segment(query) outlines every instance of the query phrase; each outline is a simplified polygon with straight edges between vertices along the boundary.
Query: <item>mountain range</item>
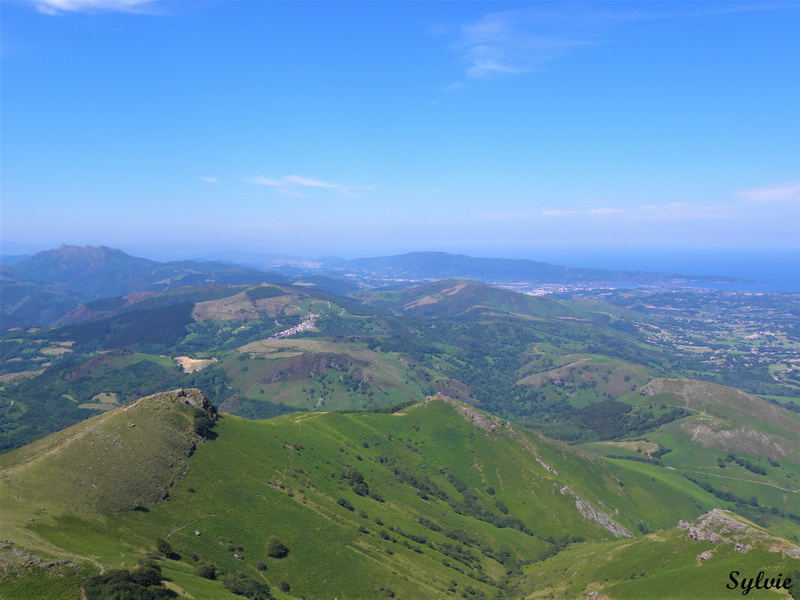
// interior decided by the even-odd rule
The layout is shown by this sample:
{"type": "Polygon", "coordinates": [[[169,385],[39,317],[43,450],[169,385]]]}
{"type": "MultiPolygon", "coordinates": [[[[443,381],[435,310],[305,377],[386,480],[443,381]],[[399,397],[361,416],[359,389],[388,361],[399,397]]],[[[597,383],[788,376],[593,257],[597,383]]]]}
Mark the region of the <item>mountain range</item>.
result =
{"type": "MultiPolygon", "coordinates": [[[[202,262],[157,263],[105,248],[65,248],[22,260],[5,274],[8,285],[26,286],[28,296],[6,319],[22,324],[26,304],[41,326],[9,327],[0,336],[0,528],[0,598],[105,598],[122,585],[132,597],[237,598],[646,598],[727,597],[732,573],[800,578],[799,436],[796,309],[792,296],[641,290],[534,296],[460,277],[434,281],[409,281],[425,273],[427,256],[393,257],[394,266],[341,280],[322,273],[269,274],[237,265],[202,262]]],[[[787,590],[773,587],[762,595],[786,598],[787,590]]],[[[437,269],[462,273],[446,260],[437,269]]]]}
{"type": "Polygon", "coordinates": [[[723,277],[574,268],[521,259],[477,258],[440,252],[416,252],[403,255],[349,260],[334,258],[314,260],[236,253],[223,254],[228,261],[190,260],[160,262],[131,256],[119,250],[103,246],[77,246],[63,245],[57,249],[40,252],[32,256],[4,257],[0,281],[3,293],[0,299],[0,317],[5,327],[50,325],[83,302],[140,292],[155,292],[184,287],[301,282],[344,296],[359,288],[406,286],[419,282],[456,278],[503,284],[626,285],[676,285],[686,283],[731,283],[743,280],[723,277]]]}

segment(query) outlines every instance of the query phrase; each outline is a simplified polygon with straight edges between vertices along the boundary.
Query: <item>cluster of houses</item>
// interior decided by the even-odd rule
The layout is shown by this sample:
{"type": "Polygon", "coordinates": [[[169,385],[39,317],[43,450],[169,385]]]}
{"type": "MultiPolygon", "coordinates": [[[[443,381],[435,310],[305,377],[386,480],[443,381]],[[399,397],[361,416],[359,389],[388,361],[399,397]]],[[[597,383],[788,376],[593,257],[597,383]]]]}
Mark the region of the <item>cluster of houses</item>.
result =
{"type": "Polygon", "coordinates": [[[293,335],[309,329],[315,326],[315,322],[319,315],[317,314],[310,313],[306,320],[295,326],[272,335],[267,339],[279,339],[293,335]]]}

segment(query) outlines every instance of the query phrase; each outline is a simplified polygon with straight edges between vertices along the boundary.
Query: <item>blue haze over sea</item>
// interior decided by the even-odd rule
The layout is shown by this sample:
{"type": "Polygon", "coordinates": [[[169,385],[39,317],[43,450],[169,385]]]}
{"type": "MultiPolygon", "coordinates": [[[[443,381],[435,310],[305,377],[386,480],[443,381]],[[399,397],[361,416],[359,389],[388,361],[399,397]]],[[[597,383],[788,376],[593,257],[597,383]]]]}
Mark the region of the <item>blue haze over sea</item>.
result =
{"type": "MultiPolygon", "coordinates": [[[[699,284],[691,286],[725,290],[759,292],[787,292],[800,293],[800,245],[795,249],[769,249],[765,250],[739,249],[635,249],[539,248],[524,253],[517,250],[506,253],[508,257],[525,258],[573,267],[650,271],[688,275],[713,275],[747,279],[753,283],[733,284],[699,284]]],[[[494,256],[503,256],[493,252],[494,256]]]]}

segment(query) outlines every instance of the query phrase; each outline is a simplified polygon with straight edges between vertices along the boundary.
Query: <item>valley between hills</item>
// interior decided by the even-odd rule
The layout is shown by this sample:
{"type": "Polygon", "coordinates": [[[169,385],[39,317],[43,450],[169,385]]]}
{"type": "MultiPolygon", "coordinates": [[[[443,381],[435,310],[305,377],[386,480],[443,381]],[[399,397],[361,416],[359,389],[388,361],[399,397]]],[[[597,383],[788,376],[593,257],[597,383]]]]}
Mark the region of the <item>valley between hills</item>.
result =
{"type": "Polygon", "coordinates": [[[0,597],[11,599],[111,598],[112,587],[132,598],[411,598],[726,598],[743,595],[784,598],[800,592],[800,406],[800,329],[796,294],[752,294],[664,287],[530,295],[478,281],[478,263],[448,259],[437,267],[453,277],[386,287],[386,280],[430,275],[432,256],[332,266],[325,273],[267,273],[245,266],[194,262],[156,263],[108,249],[64,247],[5,266],[0,383],[0,597]]]}

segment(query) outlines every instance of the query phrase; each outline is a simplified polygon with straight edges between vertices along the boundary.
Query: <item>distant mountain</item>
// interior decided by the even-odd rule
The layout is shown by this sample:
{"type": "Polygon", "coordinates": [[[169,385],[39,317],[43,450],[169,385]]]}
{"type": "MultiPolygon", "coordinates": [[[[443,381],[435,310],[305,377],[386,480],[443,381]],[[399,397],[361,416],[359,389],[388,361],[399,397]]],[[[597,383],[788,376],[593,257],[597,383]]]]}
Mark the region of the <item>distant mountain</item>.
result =
{"type": "Polygon", "coordinates": [[[131,256],[119,250],[103,246],[75,246],[63,245],[57,249],[41,252],[21,261],[13,267],[13,271],[20,280],[48,284],[56,288],[73,292],[88,300],[122,295],[136,291],[159,291],[181,286],[193,286],[212,284],[255,284],[265,281],[286,281],[283,277],[271,275],[247,267],[212,262],[174,261],[163,263],[131,256]]]}
{"type": "Polygon", "coordinates": [[[413,252],[407,254],[383,257],[363,258],[348,260],[335,258],[321,259],[320,264],[329,271],[382,279],[435,280],[454,278],[473,279],[486,282],[516,282],[582,284],[593,283],[639,284],[696,282],[732,283],[743,281],[733,278],[710,276],[697,276],[639,271],[625,271],[568,267],[524,259],[480,258],[441,252],[413,252]]]}
{"type": "Polygon", "coordinates": [[[24,254],[20,254],[12,255],[2,254],[0,257],[0,265],[5,266],[9,266],[14,265],[29,257],[31,255],[24,254]]]}
{"type": "Polygon", "coordinates": [[[20,326],[44,326],[52,324],[85,302],[136,294],[150,294],[182,288],[210,288],[215,286],[256,285],[263,283],[292,284],[306,288],[345,296],[359,288],[357,284],[344,278],[337,278],[295,269],[291,273],[303,275],[298,278],[287,273],[267,272],[238,264],[200,260],[189,260],[162,262],[131,256],[120,250],[102,246],[77,246],[63,245],[59,248],[41,252],[29,257],[23,257],[16,263],[10,260],[2,264],[2,297],[0,301],[0,325],[7,327],[20,326]]]}
{"type": "Polygon", "coordinates": [[[531,296],[473,281],[462,279],[448,279],[407,288],[399,291],[366,291],[355,295],[369,304],[390,308],[397,312],[423,316],[451,316],[471,314],[478,316],[485,313],[556,318],[585,318],[590,314],[549,298],[531,296]]]}
{"type": "MultiPolygon", "coordinates": [[[[289,283],[290,279],[282,275],[264,272],[239,265],[194,261],[174,261],[163,263],[131,256],[120,250],[101,246],[77,246],[63,245],[59,248],[41,252],[3,267],[2,294],[0,301],[0,323],[7,327],[20,326],[45,326],[51,324],[85,302],[135,293],[158,292],[179,288],[230,285],[256,285],[263,282],[289,283]]],[[[314,283],[324,289],[327,278],[314,283]]],[[[337,280],[329,287],[343,289],[337,280]]]]}
{"type": "Polygon", "coordinates": [[[67,291],[53,289],[45,285],[22,281],[9,268],[0,268],[0,286],[2,290],[0,297],[0,328],[7,328],[29,326],[45,326],[51,323],[81,303],[81,299],[77,294],[67,291]]]}

